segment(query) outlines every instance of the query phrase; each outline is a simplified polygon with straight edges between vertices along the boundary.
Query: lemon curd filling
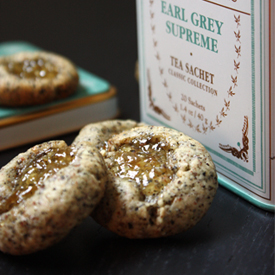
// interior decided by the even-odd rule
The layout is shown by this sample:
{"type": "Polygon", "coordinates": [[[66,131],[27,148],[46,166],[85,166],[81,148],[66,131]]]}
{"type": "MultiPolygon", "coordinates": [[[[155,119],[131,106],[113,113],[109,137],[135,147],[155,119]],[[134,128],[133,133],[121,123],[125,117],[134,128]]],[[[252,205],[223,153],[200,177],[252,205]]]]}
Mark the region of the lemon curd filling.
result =
{"type": "Polygon", "coordinates": [[[14,179],[14,186],[12,192],[9,197],[5,199],[0,202],[0,214],[8,211],[12,208],[33,195],[38,188],[43,188],[44,184],[42,183],[48,178],[64,167],[68,166],[70,162],[74,159],[75,155],[70,146],[65,148],[51,148],[42,152],[30,163],[21,169],[18,170],[14,179]]]}
{"type": "Polygon", "coordinates": [[[43,79],[45,78],[50,79],[55,78],[58,73],[57,69],[51,62],[47,61],[42,58],[38,58],[36,59],[25,59],[24,61],[20,62],[15,62],[13,61],[9,62],[5,65],[6,69],[8,72],[17,76],[24,79],[36,79],[34,78],[43,79]]]}
{"type": "Polygon", "coordinates": [[[175,174],[173,170],[169,168],[168,157],[171,152],[168,145],[164,142],[154,138],[150,137],[143,139],[134,139],[129,143],[121,145],[111,158],[111,167],[109,167],[112,173],[117,177],[135,180],[144,196],[149,197],[159,194],[164,187],[172,180],[175,174]]]}

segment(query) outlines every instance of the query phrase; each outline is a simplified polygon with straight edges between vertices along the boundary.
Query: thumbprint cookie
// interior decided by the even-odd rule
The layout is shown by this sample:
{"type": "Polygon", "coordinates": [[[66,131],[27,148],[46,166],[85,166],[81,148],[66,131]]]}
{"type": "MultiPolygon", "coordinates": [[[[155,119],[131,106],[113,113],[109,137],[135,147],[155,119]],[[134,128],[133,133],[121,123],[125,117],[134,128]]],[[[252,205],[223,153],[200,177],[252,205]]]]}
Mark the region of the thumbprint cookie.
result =
{"type": "Polygon", "coordinates": [[[127,238],[154,238],[172,235],[188,230],[200,221],[209,208],[218,188],[217,176],[215,166],[209,153],[202,144],[188,136],[173,129],[160,126],[142,126],[127,130],[111,137],[106,144],[103,154],[111,179],[107,184],[105,195],[92,213],[92,217],[100,224],[111,231],[127,238]]]}
{"type": "Polygon", "coordinates": [[[6,165],[1,168],[0,173],[0,250],[5,253],[16,255],[20,255],[32,253],[46,248],[56,243],[66,236],[72,228],[81,223],[93,210],[103,196],[108,178],[104,161],[98,150],[86,142],[81,142],[74,146],[69,146],[63,141],[50,141],[33,147],[17,156],[6,165]]]}
{"type": "Polygon", "coordinates": [[[54,53],[39,51],[34,52],[20,52],[12,55],[0,57],[0,105],[5,106],[13,107],[37,105],[51,102],[58,99],[62,99],[74,93],[78,87],[79,77],[76,67],[71,61],[64,57],[54,53]]]}

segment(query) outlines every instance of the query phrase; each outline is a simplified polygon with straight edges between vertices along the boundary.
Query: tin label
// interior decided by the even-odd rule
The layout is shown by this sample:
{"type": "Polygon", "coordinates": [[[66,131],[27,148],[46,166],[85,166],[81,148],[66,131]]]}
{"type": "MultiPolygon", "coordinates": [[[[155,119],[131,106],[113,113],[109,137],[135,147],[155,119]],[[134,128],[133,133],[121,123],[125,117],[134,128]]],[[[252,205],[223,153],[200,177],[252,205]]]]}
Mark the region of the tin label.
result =
{"type": "Polygon", "coordinates": [[[169,1],[155,0],[148,1],[138,1],[139,51],[141,102],[142,120],[152,124],[160,124],[175,128],[200,141],[210,152],[220,175],[233,186],[241,192],[267,200],[271,200],[271,182],[269,170],[270,165],[269,144],[267,137],[269,133],[269,88],[267,84],[268,66],[268,61],[265,54],[266,46],[266,9],[260,0],[251,1],[225,0],[216,1],[200,0],[173,0],[169,1]]]}

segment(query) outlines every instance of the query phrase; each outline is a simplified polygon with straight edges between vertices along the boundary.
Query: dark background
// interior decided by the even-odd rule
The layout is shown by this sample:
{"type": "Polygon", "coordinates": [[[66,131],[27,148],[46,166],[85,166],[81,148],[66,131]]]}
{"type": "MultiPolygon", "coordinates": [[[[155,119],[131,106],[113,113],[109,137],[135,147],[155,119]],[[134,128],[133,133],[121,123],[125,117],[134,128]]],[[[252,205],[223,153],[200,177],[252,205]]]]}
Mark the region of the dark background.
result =
{"type": "Polygon", "coordinates": [[[72,0],[51,0],[39,1],[35,0],[25,1],[14,0],[8,1],[0,0],[0,42],[9,41],[21,40],[30,42],[44,49],[58,53],[68,57],[79,66],[93,73],[106,79],[118,88],[120,98],[119,104],[123,112],[123,116],[139,120],[139,105],[137,101],[138,85],[134,77],[135,63],[137,59],[137,41],[136,18],[135,1],[102,1],[84,0],[80,1],[72,0]]]}
{"type": "MultiPolygon", "coordinates": [[[[250,274],[274,274],[274,215],[258,208],[220,186],[213,204],[206,216],[192,229],[187,232],[167,238],[147,240],[130,240],[119,237],[99,226],[89,217],[66,238],[58,244],[50,248],[28,256],[11,256],[0,253],[0,274],[127,274],[250,274]]],[[[11,41],[26,41],[45,49],[67,56],[79,66],[105,79],[118,88],[118,99],[122,119],[140,120],[138,84],[134,77],[135,63],[137,59],[137,38],[135,1],[95,1],[91,0],[76,1],[62,0],[38,1],[0,0],[0,42],[11,41]]],[[[14,156],[33,145],[32,144],[0,152],[0,167],[4,165],[14,156]]],[[[77,133],[56,137],[63,139],[68,143],[72,142],[77,133]]]]}

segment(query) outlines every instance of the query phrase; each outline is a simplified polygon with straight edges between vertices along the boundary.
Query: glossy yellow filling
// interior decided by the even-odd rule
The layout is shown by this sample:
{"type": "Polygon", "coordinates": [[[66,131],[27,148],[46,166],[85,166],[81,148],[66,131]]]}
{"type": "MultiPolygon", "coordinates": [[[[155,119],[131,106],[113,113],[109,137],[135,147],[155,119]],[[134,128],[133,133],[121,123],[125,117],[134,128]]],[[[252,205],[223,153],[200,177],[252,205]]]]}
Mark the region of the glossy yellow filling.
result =
{"type": "Polygon", "coordinates": [[[115,154],[111,156],[110,169],[113,174],[118,177],[135,180],[144,196],[149,196],[156,195],[172,180],[175,173],[169,168],[168,159],[169,154],[171,153],[168,146],[164,142],[150,138],[146,139],[134,139],[129,143],[121,145],[115,153],[115,154]]]}
{"type": "Polygon", "coordinates": [[[29,164],[21,169],[17,171],[17,176],[13,179],[14,183],[14,187],[12,192],[9,197],[5,199],[0,202],[0,214],[9,211],[13,207],[19,204],[23,201],[32,196],[38,188],[43,188],[44,184],[43,182],[48,178],[64,167],[68,166],[75,156],[73,151],[70,146],[62,149],[56,148],[51,148],[42,152],[29,164]]]}
{"type": "Polygon", "coordinates": [[[51,62],[47,61],[42,58],[38,58],[34,59],[25,59],[24,61],[20,62],[10,62],[6,64],[6,70],[10,73],[24,79],[33,79],[37,78],[42,79],[46,78],[49,79],[55,78],[58,73],[57,69],[51,62]]]}

